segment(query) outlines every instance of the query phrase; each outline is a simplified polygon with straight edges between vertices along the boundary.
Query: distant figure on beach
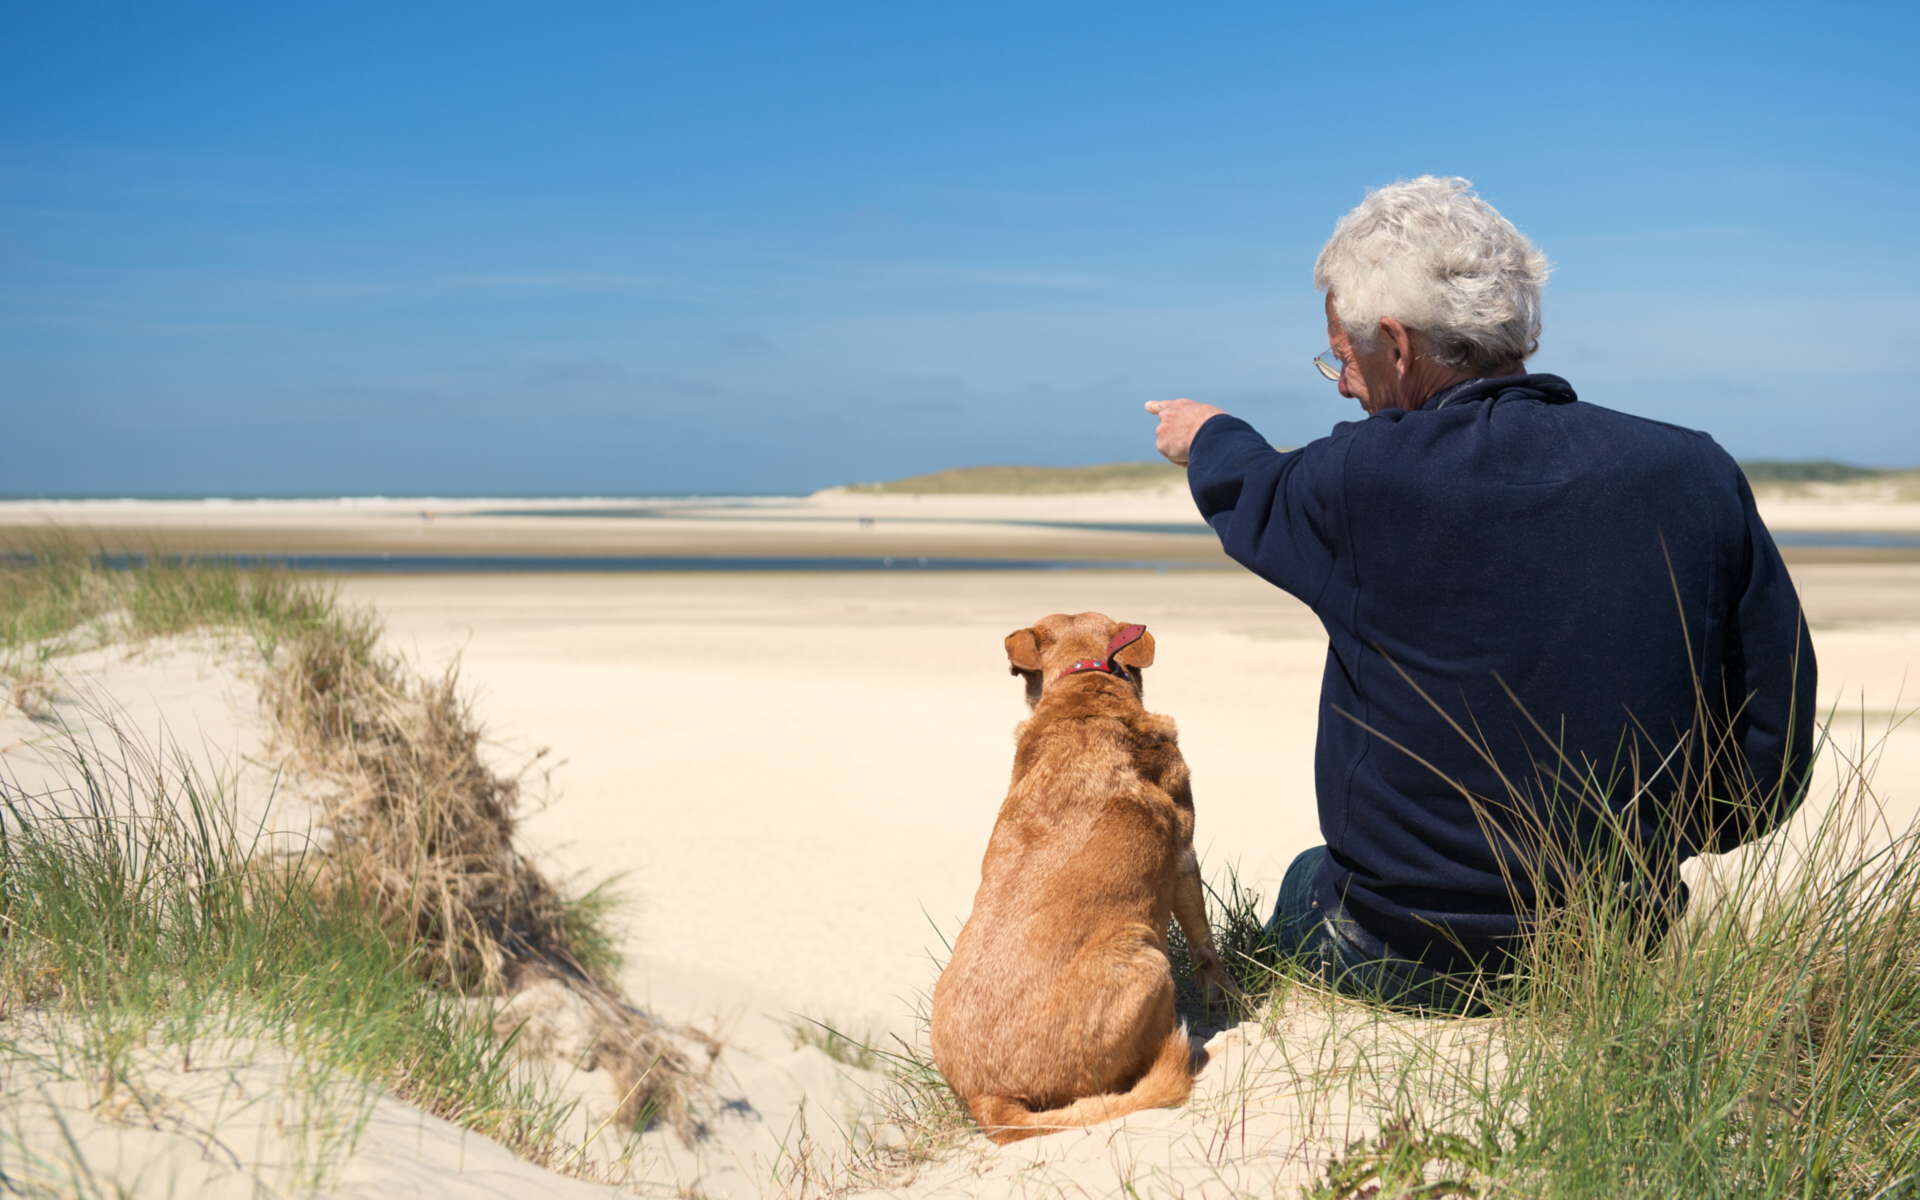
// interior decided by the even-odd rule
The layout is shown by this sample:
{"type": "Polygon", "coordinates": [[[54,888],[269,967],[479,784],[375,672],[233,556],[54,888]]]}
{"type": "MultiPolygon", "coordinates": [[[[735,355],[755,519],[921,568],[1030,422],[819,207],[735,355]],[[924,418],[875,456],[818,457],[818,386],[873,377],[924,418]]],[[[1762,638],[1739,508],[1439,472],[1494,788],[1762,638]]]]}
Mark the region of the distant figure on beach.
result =
{"type": "MultiPolygon", "coordinates": [[[[1268,927],[1282,951],[1314,966],[1337,987],[1415,1008],[1474,1012],[1508,976],[1525,932],[1578,882],[1602,884],[1625,903],[1651,947],[1687,904],[1677,866],[1691,855],[1729,850],[1777,827],[1800,803],[1813,747],[1815,659],[1794,587],[1739,467],[1708,435],[1579,401],[1566,379],[1525,371],[1538,343],[1546,258],[1463,179],[1424,177],[1375,190],[1339,222],[1314,266],[1331,344],[1313,365],[1366,415],[1285,453],[1242,420],[1190,399],[1150,402],[1159,453],[1187,469],[1192,496],[1230,557],[1310,606],[1328,633],[1314,782],[1324,845],[1305,851],[1288,868],[1268,927]]],[[[1304,780],[1277,782],[1276,803],[1304,803],[1304,780]]]]}

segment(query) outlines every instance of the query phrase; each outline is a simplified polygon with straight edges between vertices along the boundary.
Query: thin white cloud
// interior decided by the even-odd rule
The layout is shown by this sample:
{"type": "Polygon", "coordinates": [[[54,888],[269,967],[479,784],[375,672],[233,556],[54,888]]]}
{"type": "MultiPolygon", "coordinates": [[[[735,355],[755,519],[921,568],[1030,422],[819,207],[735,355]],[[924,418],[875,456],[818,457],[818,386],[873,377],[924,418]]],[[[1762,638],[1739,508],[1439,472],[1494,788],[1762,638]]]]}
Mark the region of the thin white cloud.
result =
{"type": "Polygon", "coordinates": [[[460,274],[444,278],[441,282],[446,287],[456,289],[596,292],[612,292],[640,290],[657,286],[664,282],[660,277],[640,274],[601,272],[505,272],[460,274]]]}
{"type": "Polygon", "coordinates": [[[911,262],[857,264],[852,271],[853,276],[869,276],[879,281],[945,286],[969,286],[1029,290],[1074,290],[1102,288],[1109,282],[1100,276],[1082,272],[1043,270],[987,265],[911,262]]]}
{"type": "Polygon", "coordinates": [[[808,281],[808,286],[817,286],[823,279],[844,285],[891,286],[906,285],[941,288],[980,287],[1000,289],[1046,291],[1099,289],[1111,287],[1113,282],[1108,276],[1076,270],[988,263],[911,260],[866,260],[826,259],[792,254],[777,256],[776,261],[797,270],[798,277],[808,281]]]}

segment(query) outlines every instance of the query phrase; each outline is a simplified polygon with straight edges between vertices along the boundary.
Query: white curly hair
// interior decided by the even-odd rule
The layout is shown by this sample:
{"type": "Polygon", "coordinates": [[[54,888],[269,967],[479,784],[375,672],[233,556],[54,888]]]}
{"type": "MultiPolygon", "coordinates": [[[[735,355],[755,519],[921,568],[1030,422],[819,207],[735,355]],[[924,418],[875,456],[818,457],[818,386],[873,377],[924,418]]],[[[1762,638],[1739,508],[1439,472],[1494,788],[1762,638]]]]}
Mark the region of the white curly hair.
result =
{"type": "Polygon", "coordinates": [[[1339,222],[1314,265],[1315,285],[1331,296],[1336,315],[1357,347],[1371,350],[1381,318],[1392,317],[1425,336],[1427,353],[1442,366],[1484,372],[1526,359],[1537,349],[1541,326],[1540,295],[1550,269],[1546,257],[1463,178],[1424,176],[1375,189],[1339,222]]]}

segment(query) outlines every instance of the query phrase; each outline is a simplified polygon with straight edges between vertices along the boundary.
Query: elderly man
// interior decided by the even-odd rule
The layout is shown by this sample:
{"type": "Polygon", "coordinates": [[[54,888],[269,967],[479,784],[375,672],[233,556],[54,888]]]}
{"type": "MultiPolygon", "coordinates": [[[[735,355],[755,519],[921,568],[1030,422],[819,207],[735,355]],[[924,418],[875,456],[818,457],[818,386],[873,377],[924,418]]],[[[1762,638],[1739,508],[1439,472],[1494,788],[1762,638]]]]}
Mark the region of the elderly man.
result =
{"type": "Polygon", "coordinates": [[[1655,941],[1686,903],[1676,867],[1691,854],[1724,851],[1775,828],[1800,801],[1812,746],[1814,658],[1792,583],[1736,463],[1707,435],[1579,401],[1565,379],[1524,369],[1537,344],[1545,257],[1463,180],[1426,177],[1376,190],[1340,222],[1315,265],[1332,345],[1314,364],[1368,415],[1297,449],[1281,453],[1244,421],[1188,399],[1152,403],[1160,453],[1187,468],[1192,497],[1232,558],[1311,607],[1329,634],[1314,775],[1324,845],[1305,852],[1289,868],[1269,927],[1281,946],[1342,986],[1421,1008],[1474,1009],[1506,973],[1530,923],[1598,872],[1655,941]]]}

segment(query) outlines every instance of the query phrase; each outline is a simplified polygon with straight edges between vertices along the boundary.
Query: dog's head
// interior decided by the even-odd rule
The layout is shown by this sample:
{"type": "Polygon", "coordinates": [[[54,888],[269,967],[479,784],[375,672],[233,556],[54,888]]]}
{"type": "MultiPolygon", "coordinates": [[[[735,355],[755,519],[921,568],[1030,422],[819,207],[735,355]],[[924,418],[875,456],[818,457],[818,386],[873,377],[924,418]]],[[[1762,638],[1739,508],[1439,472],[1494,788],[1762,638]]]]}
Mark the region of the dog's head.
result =
{"type": "Polygon", "coordinates": [[[1154,662],[1154,639],[1143,626],[1116,622],[1101,613],[1087,612],[1076,614],[1054,614],[1006,636],[1005,645],[1011,672],[1024,678],[1029,706],[1036,705],[1050,683],[1079,670],[1102,670],[1132,682],[1136,688],[1143,690],[1142,671],[1154,662]]]}

